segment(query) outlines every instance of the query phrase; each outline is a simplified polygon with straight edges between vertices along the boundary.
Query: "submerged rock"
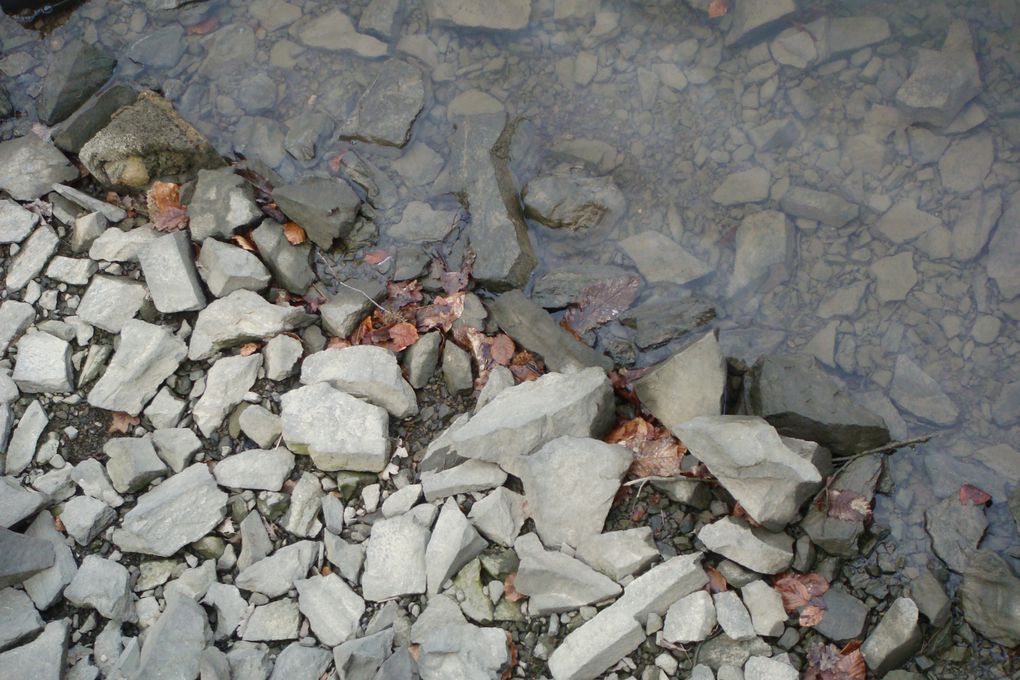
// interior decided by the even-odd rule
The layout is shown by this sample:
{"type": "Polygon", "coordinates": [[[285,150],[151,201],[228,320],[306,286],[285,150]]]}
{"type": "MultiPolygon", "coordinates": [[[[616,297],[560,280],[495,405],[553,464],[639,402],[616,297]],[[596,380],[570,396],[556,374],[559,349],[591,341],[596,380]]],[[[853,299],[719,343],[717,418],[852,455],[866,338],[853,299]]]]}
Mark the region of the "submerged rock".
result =
{"type": "Polygon", "coordinates": [[[932,541],[932,549],[954,572],[963,573],[988,526],[988,522],[983,507],[969,502],[962,502],[956,494],[925,510],[925,527],[932,541]]]}
{"type": "Polygon", "coordinates": [[[560,174],[542,175],[532,180],[521,190],[527,216],[553,228],[565,228],[573,231],[590,229],[601,225],[607,229],[615,225],[622,217],[626,209],[626,201],[622,193],[610,177],[585,177],[578,174],[560,174]]]}
{"type": "Polygon", "coordinates": [[[508,0],[495,4],[481,0],[426,0],[425,4],[429,18],[433,23],[448,24],[468,28],[477,28],[501,30],[518,30],[528,26],[531,10],[531,0],[508,0]]]}
{"type": "Polygon", "coordinates": [[[947,126],[971,99],[981,93],[982,83],[979,66],[973,50],[972,39],[969,27],[965,21],[957,20],[951,24],[942,50],[919,49],[916,68],[896,93],[896,101],[899,107],[914,120],[940,126],[947,126]]]}
{"type": "Polygon", "coordinates": [[[53,125],[64,120],[69,116],[110,78],[116,64],[115,58],[98,43],[87,43],[79,38],[65,45],[56,53],[44,83],[37,107],[40,120],[49,125],[53,125]]]}
{"type": "Polygon", "coordinates": [[[901,666],[920,650],[922,641],[918,618],[919,614],[917,606],[911,599],[903,597],[894,601],[884,615],[881,620],[861,646],[860,650],[868,666],[880,678],[889,671],[901,666]]]}
{"type": "Polygon", "coordinates": [[[1003,559],[991,551],[981,550],[973,553],[970,557],[959,592],[961,605],[966,621],[985,637],[1010,649],[1020,645],[1020,581],[1003,559]]]}
{"type": "Polygon", "coordinates": [[[385,62],[373,81],[359,99],[352,114],[340,128],[340,139],[351,139],[388,146],[402,147],[409,141],[413,124],[423,107],[425,94],[423,76],[420,67],[403,60],[392,59],[385,62]]]}

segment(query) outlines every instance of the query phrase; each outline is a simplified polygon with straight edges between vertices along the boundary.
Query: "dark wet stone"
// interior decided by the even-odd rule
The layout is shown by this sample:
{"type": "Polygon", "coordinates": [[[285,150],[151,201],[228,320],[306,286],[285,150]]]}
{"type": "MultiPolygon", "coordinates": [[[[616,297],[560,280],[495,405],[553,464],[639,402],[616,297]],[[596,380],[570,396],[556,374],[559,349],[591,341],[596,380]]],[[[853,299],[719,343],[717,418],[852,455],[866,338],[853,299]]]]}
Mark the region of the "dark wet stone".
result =
{"type": "Polygon", "coordinates": [[[951,603],[946,594],[944,587],[928,569],[922,569],[920,575],[912,581],[910,588],[910,596],[918,606],[921,613],[935,626],[940,626],[947,621],[951,612],[951,603]]]}
{"type": "Polygon", "coordinates": [[[820,367],[813,357],[801,355],[774,357],[764,357],[756,363],[750,374],[751,384],[749,393],[752,412],[766,418],[782,435],[818,442],[837,455],[847,455],[875,448],[890,441],[889,433],[882,418],[853,402],[820,367]]]}
{"type": "Polygon", "coordinates": [[[14,109],[9,97],[8,92],[0,85],[0,120],[6,119],[13,115],[14,109]]]}
{"type": "Polygon", "coordinates": [[[588,177],[573,173],[561,173],[542,176],[531,180],[524,188],[522,192],[526,216],[552,228],[565,228],[573,231],[589,229],[601,225],[609,229],[621,218],[626,209],[626,201],[622,193],[610,177],[588,177]]]}
{"type": "Polygon", "coordinates": [[[109,79],[116,65],[116,59],[100,45],[86,43],[80,40],[74,40],[57,52],[49,69],[38,104],[38,114],[40,119],[49,126],[65,119],[109,79]]]}
{"type": "Polygon", "coordinates": [[[1016,647],[1020,642],[1020,581],[1002,558],[990,551],[981,550],[973,554],[965,572],[959,592],[961,604],[967,622],[988,639],[1008,647],[1016,647]]]}
{"type": "Polygon", "coordinates": [[[646,350],[663,345],[711,322],[716,316],[716,309],[705,300],[696,295],[684,298],[674,299],[653,299],[624,312],[619,319],[623,325],[637,329],[635,340],[639,348],[646,350]]]}
{"type": "Polygon", "coordinates": [[[869,609],[862,601],[837,588],[833,588],[826,592],[822,599],[825,604],[825,613],[821,622],[814,627],[817,631],[834,642],[845,642],[859,637],[863,631],[869,609]]]}
{"type": "Polygon", "coordinates": [[[125,50],[125,56],[133,61],[147,66],[161,68],[170,68],[177,64],[184,52],[187,44],[184,40],[184,28],[179,25],[171,25],[144,36],[133,43],[125,50]]]}
{"type": "Polygon", "coordinates": [[[969,502],[961,503],[959,495],[955,494],[925,511],[925,527],[932,541],[932,549],[953,571],[963,572],[966,568],[970,558],[988,527],[988,521],[982,507],[969,502]]]}
{"type": "Polygon", "coordinates": [[[582,344],[556,323],[552,317],[517,289],[503,294],[490,305],[490,312],[500,328],[521,345],[540,356],[551,371],[561,372],[570,367],[611,366],[611,361],[586,345],[582,344]]]}
{"type": "Polygon", "coordinates": [[[323,249],[329,249],[335,240],[344,238],[351,232],[360,206],[360,200],[352,188],[343,179],[331,177],[309,177],[297,183],[276,188],[271,195],[285,214],[304,228],[310,240],[323,249]]]}
{"type": "MultiPolygon", "coordinates": [[[[864,520],[853,521],[829,517],[826,512],[811,504],[801,527],[810,537],[813,543],[830,554],[843,557],[856,557],[858,553],[858,541],[864,530],[864,520]]],[[[883,454],[871,454],[851,461],[835,479],[830,488],[838,490],[847,490],[859,494],[870,502],[874,495],[875,488],[883,467],[883,454]]]]}
{"type": "Polygon", "coordinates": [[[613,265],[578,264],[558,267],[538,277],[533,288],[531,296],[532,301],[546,309],[558,309],[577,302],[586,288],[590,286],[623,280],[634,274],[630,271],[613,265]]]}
{"type": "Polygon", "coordinates": [[[766,34],[780,26],[780,20],[794,13],[797,9],[796,3],[792,0],[760,0],[756,2],[739,2],[732,13],[733,19],[724,42],[729,46],[747,43],[763,38],[766,34]]]}
{"type": "Polygon", "coordinates": [[[78,153],[87,141],[109,123],[114,113],[122,107],[132,105],[137,99],[139,92],[128,84],[116,83],[90,98],[55,128],[52,139],[55,145],[66,151],[78,153]]]}
{"type": "Polygon", "coordinates": [[[252,239],[258,248],[265,264],[272,273],[275,281],[291,292],[300,295],[304,294],[315,279],[315,275],[310,265],[311,244],[307,242],[295,246],[287,241],[281,225],[275,221],[267,219],[256,229],[252,231],[252,239]]]}
{"type": "Polygon", "coordinates": [[[422,71],[419,67],[403,60],[393,59],[384,63],[376,77],[359,99],[349,119],[340,128],[340,139],[351,139],[389,146],[403,147],[410,139],[412,126],[423,106],[424,100],[424,84],[422,71]]]}
{"type": "Polygon", "coordinates": [[[528,26],[531,10],[531,0],[507,0],[497,3],[486,2],[485,0],[426,0],[425,4],[431,21],[441,24],[450,24],[467,28],[478,28],[504,30],[517,30],[528,26]]]}

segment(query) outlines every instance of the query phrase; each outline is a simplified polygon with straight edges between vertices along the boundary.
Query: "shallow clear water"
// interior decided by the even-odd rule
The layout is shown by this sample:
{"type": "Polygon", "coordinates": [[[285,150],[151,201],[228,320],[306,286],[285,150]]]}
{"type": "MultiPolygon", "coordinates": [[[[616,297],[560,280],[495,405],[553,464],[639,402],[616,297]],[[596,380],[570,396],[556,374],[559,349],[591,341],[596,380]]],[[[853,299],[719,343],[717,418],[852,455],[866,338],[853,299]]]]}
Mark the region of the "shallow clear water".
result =
{"type": "MultiPolygon", "coordinates": [[[[423,145],[445,158],[454,126],[447,114],[454,97],[475,88],[533,125],[531,155],[514,167],[528,175],[564,164],[612,177],[627,199],[626,213],[611,227],[578,234],[529,225],[541,261],[536,276],[568,264],[605,263],[634,268],[616,242],[646,230],[660,231],[710,267],[712,274],[685,285],[656,284],[643,295],[700,295],[716,304],[722,343],[729,353],[750,362],[762,352],[804,352],[816,355],[853,395],[886,418],[897,440],[934,432],[931,442],[889,458],[894,490],[877,501],[876,522],[891,529],[890,549],[916,566],[932,559],[923,525],[923,510],[970,482],[994,494],[985,546],[1019,557],[1017,530],[1005,503],[1020,481],[1016,453],[1001,459],[978,453],[996,444],[1020,448],[1018,416],[1007,403],[996,423],[991,416],[1005,386],[1020,380],[1020,299],[1007,299],[987,273],[987,246],[971,258],[959,258],[944,242],[956,229],[966,199],[978,190],[1008,198],[1020,182],[1020,10],[1013,1],[947,2],[821,2],[806,8],[790,26],[797,31],[818,17],[873,16],[889,21],[891,38],[804,69],[775,65],[766,42],[735,48],[723,47],[720,25],[678,1],[537,0],[527,30],[505,34],[430,25],[419,1],[404,0],[386,42],[390,55],[419,60],[426,70],[426,103],[405,149],[354,145],[394,183],[394,206],[379,213],[382,224],[396,221],[406,200],[432,200],[431,178],[439,167],[423,145]],[[970,130],[962,124],[944,134],[949,144],[978,135],[991,135],[995,159],[977,190],[957,191],[945,187],[938,155],[924,156],[917,130],[909,132],[886,119],[896,87],[910,72],[919,47],[939,49],[953,17],[969,21],[984,88],[967,113],[984,122],[970,130]],[[729,296],[739,226],[744,215],[775,206],[786,186],[805,186],[843,194],[861,206],[860,217],[839,228],[800,220],[794,228],[791,259],[748,291],[729,296]],[[887,398],[897,357],[906,355],[937,382],[961,413],[955,425],[937,426],[895,405],[887,398]],[[874,226],[889,206],[909,198],[946,227],[928,242],[892,243],[874,226]],[[769,199],[725,207],[711,198],[729,173],[753,167],[769,170],[769,199]],[[875,264],[905,252],[917,278],[900,300],[884,301],[880,279],[908,280],[875,264]],[[748,136],[758,125],[786,117],[796,123],[796,140],[760,152],[748,136]],[[689,83],[671,88],[678,71],[689,83]]],[[[32,104],[50,56],[77,35],[103,43],[119,56],[119,77],[160,90],[224,153],[262,161],[286,179],[329,170],[330,161],[347,148],[332,133],[321,136],[313,160],[300,163],[283,150],[284,135],[303,126],[310,110],[327,115],[329,129],[344,118],[382,63],[348,53],[301,47],[290,29],[337,6],[357,23],[367,2],[205,2],[169,12],[147,11],[142,4],[91,0],[43,35],[4,27],[3,72],[16,107],[27,115],[0,127],[4,136],[24,133],[33,125],[32,104]]],[[[638,359],[645,364],[662,356],[662,351],[638,359]]],[[[1020,228],[1000,219],[999,230],[1020,228]]]]}

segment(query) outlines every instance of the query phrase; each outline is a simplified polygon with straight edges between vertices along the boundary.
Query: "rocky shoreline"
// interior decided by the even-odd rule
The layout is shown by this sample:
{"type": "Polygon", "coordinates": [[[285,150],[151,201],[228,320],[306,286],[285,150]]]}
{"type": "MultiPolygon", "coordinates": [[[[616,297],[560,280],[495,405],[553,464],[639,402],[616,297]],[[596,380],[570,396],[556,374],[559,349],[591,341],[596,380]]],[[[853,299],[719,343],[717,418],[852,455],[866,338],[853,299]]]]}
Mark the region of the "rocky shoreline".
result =
{"type": "MultiPolygon", "coordinates": [[[[354,152],[339,158],[333,173],[286,181],[253,159],[224,159],[159,93],[106,83],[114,67],[102,52],[82,42],[56,59],[39,97],[39,118],[56,128],[0,142],[0,451],[0,680],[124,678],[442,680],[486,678],[768,680],[1011,676],[1019,670],[1009,650],[1020,645],[1020,581],[1002,556],[977,548],[988,527],[987,508],[1002,492],[965,483],[924,515],[937,561],[927,570],[903,563],[884,547],[888,531],[872,519],[875,494],[897,493],[884,468],[897,443],[883,417],[866,408],[810,355],[765,354],[750,365],[726,353],[727,330],[709,329],[715,307],[699,298],[636,301],[637,276],[607,264],[547,273],[527,289],[537,258],[524,218],[566,231],[608,228],[624,212],[624,196],[610,177],[560,171],[519,181],[512,170],[522,125],[479,95],[460,100],[450,154],[433,173],[435,193],[459,196],[460,203],[410,202],[385,234],[399,244],[376,249],[375,216],[390,192],[386,176],[354,152]],[[616,343],[595,331],[612,320],[634,329],[634,344],[616,343]],[[633,370],[634,351],[659,349],[662,361],[633,370]]],[[[857,218],[859,208],[834,194],[792,186],[774,210],[755,211],[740,223],[731,295],[753,290],[782,268],[790,242],[788,217],[839,226],[857,218]]],[[[425,97],[422,70],[393,58],[361,93],[340,138],[386,146],[407,145],[425,97]]],[[[960,408],[920,366],[901,354],[890,377],[891,402],[937,426],[958,421],[960,408]]],[[[645,281],[691,281],[707,275],[708,265],[650,230],[620,241],[645,281]]],[[[782,31],[771,48],[778,60],[822,61],[886,38],[881,21],[863,17],[832,26],[813,57],[801,32],[782,31]]],[[[495,14],[464,9],[479,4],[429,0],[428,16],[441,25],[504,31],[527,23],[530,2],[508,2],[495,14]]],[[[948,126],[975,94],[965,77],[951,82],[937,107],[907,79],[896,104],[917,121],[948,126]]],[[[384,44],[336,11],[322,28],[303,27],[302,41],[335,41],[368,58],[384,44]]],[[[771,175],[760,167],[730,174],[711,197],[719,206],[742,205],[769,196],[771,175]]],[[[894,241],[941,229],[906,202],[887,211],[877,228],[894,241]]],[[[761,15],[736,11],[724,42],[740,47],[790,11],[777,0],[761,15]]],[[[953,23],[943,51],[921,60],[918,71],[970,64],[968,28],[953,23]]],[[[879,296],[903,296],[905,269],[894,262],[880,275],[879,296]]],[[[1006,446],[980,453],[989,466],[1008,466],[1016,452],[1006,446]]],[[[788,134],[782,125],[757,130],[765,147],[788,134]]],[[[1005,288],[1013,275],[1002,267],[992,275],[1005,288]]]]}

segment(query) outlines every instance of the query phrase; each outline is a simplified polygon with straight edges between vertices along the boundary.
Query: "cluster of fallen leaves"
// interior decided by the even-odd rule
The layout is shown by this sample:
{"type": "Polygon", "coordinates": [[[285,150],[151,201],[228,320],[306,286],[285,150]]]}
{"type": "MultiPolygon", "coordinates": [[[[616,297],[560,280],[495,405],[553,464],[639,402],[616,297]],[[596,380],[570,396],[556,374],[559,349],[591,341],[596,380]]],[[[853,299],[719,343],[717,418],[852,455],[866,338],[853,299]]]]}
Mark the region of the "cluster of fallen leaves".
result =
{"type": "Polygon", "coordinates": [[[807,657],[809,665],[803,676],[803,680],[866,680],[867,674],[867,666],[860,649],[861,641],[853,640],[841,649],[835,645],[816,642],[809,647],[807,657]]]}
{"type": "Polygon", "coordinates": [[[831,487],[836,477],[832,476],[827,479],[825,487],[815,500],[815,506],[820,510],[826,512],[827,516],[836,519],[848,521],[863,521],[869,518],[873,512],[868,498],[852,490],[838,489],[831,487]]]}
{"type": "Polygon", "coordinates": [[[674,477],[686,474],[682,469],[682,460],[687,451],[686,447],[666,429],[654,425],[643,417],[636,417],[616,427],[605,438],[606,443],[619,444],[633,451],[634,459],[629,472],[637,478],[654,477],[674,477]]]}
{"type": "Polygon", "coordinates": [[[821,622],[825,615],[826,607],[822,597],[829,590],[829,584],[822,576],[813,573],[801,574],[792,572],[781,575],[774,580],[773,586],[782,598],[784,609],[789,613],[799,612],[799,622],[802,627],[809,627],[814,626],[821,622]]]}
{"type": "Polygon", "coordinates": [[[150,187],[146,195],[146,206],[154,229],[161,232],[172,232],[184,229],[188,224],[189,219],[186,207],[181,204],[180,197],[180,184],[169,182],[155,181],[150,187]]]}

